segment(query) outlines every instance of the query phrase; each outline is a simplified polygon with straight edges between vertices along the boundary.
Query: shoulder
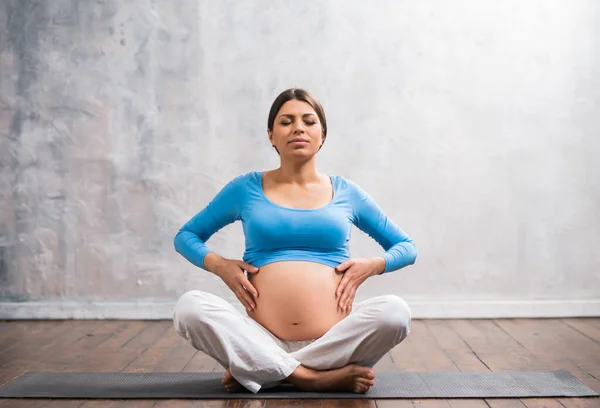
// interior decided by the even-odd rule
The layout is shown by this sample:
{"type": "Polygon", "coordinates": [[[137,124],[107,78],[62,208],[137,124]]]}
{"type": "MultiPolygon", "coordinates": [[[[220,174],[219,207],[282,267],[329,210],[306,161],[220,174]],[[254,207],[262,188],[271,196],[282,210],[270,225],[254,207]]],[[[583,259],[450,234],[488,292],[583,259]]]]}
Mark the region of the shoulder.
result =
{"type": "Polygon", "coordinates": [[[234,194],[238,196],[243,195],[248,191],[256,188],[256,185],[261,185],[259,184],[260,178],[260,173],[252,171],[242,174],[230,180],[223,186],[222,191],[223,193],[234,194]]]}
{"type": "Polygon", "coordinates": [[[362,198],[366,193],[357,183],[350,180],[342,176],[338,175],[332,175],[331,178],[337,191],[347,194],[352,198],[362,198]]]}
{"type": "Polygon", "coordinates": [[[260,182],[261,173],[256,171],[252,171],[250,172],[244,173],[230,180],[226,185],[237,188],[250,188],[254,185],[260,182]]]}

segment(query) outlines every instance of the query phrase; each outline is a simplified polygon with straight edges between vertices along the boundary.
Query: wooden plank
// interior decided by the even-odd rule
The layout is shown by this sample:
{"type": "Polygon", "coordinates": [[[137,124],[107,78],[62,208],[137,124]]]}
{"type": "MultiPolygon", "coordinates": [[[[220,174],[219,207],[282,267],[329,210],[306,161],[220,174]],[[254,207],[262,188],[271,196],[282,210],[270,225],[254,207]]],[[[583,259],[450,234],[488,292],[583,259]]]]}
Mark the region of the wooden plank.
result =
{"type": "Polygon", "coordinates": [[[323,406],[323,400],[319,399],[306,399],[304,400],[303,401],[303,408],[322,408],[323,406]]]}
{"type": "MultiPolygon", "coordinates": [[[[72,364],[67,364],[62,370],[74,372],[90,371],[97,372],[119,372],[138,357],[143,351],[149,348],[165,333],[169,326],[163,322],[149,322],[135,321],[126,323],[122,325],[96,347],[84,358],[74,360],[72,364]]],[[[88,400],[81,405],[85,408],[96,406],[125,407],[152,407],[156,404],[171,406],[179,405],[187,402],[183,400],[113,400],[109,401],[101,400],[88,400]]],[[[190,406],[190,402],[188,401],[185,406],[190,406]]],[[[97,323],[102,326],[102,321],[97,323]]]]}
{"type": "Polygon", "coordinates": [[[29,321],[0,321],[0,354],[9,347],[12,347],[16,341],[23,341],[40,332],[45,329],[51,328],[51,322],[45,321],[39,321],[40,324],[34,325],[29,321]]]}
{"type": "Polygon", "coordinates": [[[192,402],[191,407],[194,408],[226,408],[228,405],[228,400],[196,400],[192,402]]]}
{"type": "MultiPolygon", "coordinates": [[[[99,400],[95,399],[93,400],[89,400],[84,402],[81,406],[83,408],[115,408],[119,403],[118,401],[108,400],[99,400]]],[[[128,404],[132,404],[131,400],[128,404]]]]}
{"type": "Polygon", "coordinates": [[[338,405],[339,408],[376,408],[377,406],[375,400],[369,399],[340,399],[338,405]]]}
{"type": "MultiPolygon", "coordinates": [[[[415,406],[410,399],[379,399],[375,401],[377,408],[412,408],[415,406]]],[[[448,407],[443,407],[446,408],[448,407]]]]}
{"type": "MultiPolygon", "coordinates": [[[[516,320],[498,320],[499,325],[507,331],[511,336],[536,357],[526,369],[531,370],[547,370],[566,369],[570,371],[584,383],[597,391],[595,387],[600,388],[597,384],[593,384],[595,380],[580,369],[581,360],[589,357],[589,350],[578,350],[578,348],[585,347],[596,343],[556,319],[541,320],[537,319],[518,319],[516,320]]],[[[573,407],[590,405],[590,399],[584,398],[557,398],[558,403],[566,407],[573,407]]],[[[598,358],[591,358],[591,367],[598,366],[598,358]]],[[[593,405],[599,401],[591,402],[593,405]]]]}
{"type": "MultiPolygon", "coordinates": [[[[287,407],[302,407],[302,399],[268,399],[266,400],[261,400],[262,405],[255,405],[258,406],[262,406],[270,408],[287,407]]],[[[228,408],[232,406],[231,403],[228,408]]],[[[244,401],[242,400],[235,400],[238,401],[244,401]]]]}
{"type": "MultiPolygon", "coordinates": [[[[103,350],[109,345],[128,340],[140,331],[140,326],[138,322],[100,321],[96,321],[97,328],[89,333],[91,335],[84,337],[75,343],[73,348],[69,348],[69,352],[73,353],[67,361],[57,366],[56,371],[85,372],[94,372],[98,371],[98,367],[90,364],[88,359],[87,363],[85,356],[103,354],[97,350],[103,350]]],[[[107,406],[114,407],[119,406],[120,402],[112,400],[83,400],[79,405],[83,407],[98,406],[107,406]]],[[[59,408],[65,400],[54,400],[55,407],[59,408]]],[[[153,406],[146,402],[140,406],[153,406]]],[[[133,406],[133,401],[128,401],[129,406],[133,406]]],[[[104,361],[108,360],[106,355],[104,355],[104,361]]],[[[60,357],[61,362],[65,357],[60,357]]]]}
{"type": "Polygon", "coordinates": [[[50,330],[41,334],[38,338],[21,344],[15,349],[9,350],[9,353],[17,359],[23,358],[26,360],[38,360],[45,361],[56,356],[56,353],[72,345],[97,327],[96,323],[89,321],[61,321],[59,326],[54,330],[50,330]]]}
{"type": "MultiPolygon", "coordinates": [[[[212,371],[206,369],[206,363],[212,363],[216,361],[203,353],[197,351],[173,329],[172,324],[169,320],[168,322],[162,322],[166,328],[160,336],[154,338],[152,344],[143,348],[135,359],[121,371],[128,372],[180,372],[203,371],[212,371]],[[196,365],[199,361],[203,362],[201,366],[196,365]],[[198,354],[200,358],[195,358],[198,354]]],[[[261,404],[263,400],[212,400],[210,401],[201,401],[207,405],[214,407],[241,406],[248,402],[255,404],[261,404]]],[[[174,401],[158,401],[156,406],[180,406],[180,404],[187,402],[189,407],[191,403],[184,400],[174,401]]],[[[130,349],[134,349],[142,344],[138,341],[133,341],[127,344],[130,349]]],[[[217,368],[213,363],[212,365],[213,370],[217,368]]]]}
{"type": "Polygon", "coordinates": [[[596,317],[592,318],[582,318],[582,320],[585,320],[587,324],[588,324],[598,329],[600,329],[600,318],[596,317]]]}
{"type": "Polygon", "coordinates": [[[411,326],[411,333],[405,340],[389,352],[399,370],[414,371],[459,371],[459,369],[449,356],[442,349],[424,321],[420,320],[413,320],[411,326]]]}
{"type": "Polygon", "coordinates": [[[55,408],[76,408],[80,406],[85,401],[79,400],[59,400],[37,399],[0,399],[0,407],[5,408],[21,408],[19,407],[28,408],[44,408],[48,407],[55,408]]]}
{"type": "Polygon", "coordinates": [[[83,355],[98,344],[105,338],[110,336],[116,327],[116,323],[96,324],[87,321],[84,325],[77,326],[77,330],[70,331],[67,337],[60,339],[65,343],[57,342],[51,345],[47,348],[40,348],[39,350],[28,355],[26,360],[23,358],[18,360],[14,360],[13,363],[19,365],[26,371],[60,371],[61,366],[67,365],[71,361],[83,355]]]}
{"type": "Polygon", "coordinates": [[[189,342],[176,334],[177,337],[169,351],[158,361],[154,367],[154,372],[182,372],[187,365],[197,352],[197,350],[191,346],[189,342]]]}
{"type": "MultiPolygon", "coordinates": [[[[558,401],[563,405],[568,408],[587,407],[600,407],[600,397],[591,397],[586,398],[558,398],[558,401]]],[[[588,374],[582,374],[577,376],[580,381],[598,393],[600,393],[600,380],[588,374]]]]}
{"type": "MultiPolygon", "coordinates": [[[[452,321],[440,320],[431,320],[426,322],[426,326],[438,345],[444,352],[456,367],[461,371],[489,371],[489,369],[477,356],[463,336],[470,336],[470,338],[482,338],[481,334],[472,328],[460,324],[452,326],[452,321]]],[[[461,407],[466,405],[476,407],[488,407],[483,399],[475,400],[460,400],[460,406],[458,400],[446,400],[449,406],[461,407]]]]}
{"type": "MultiPolygon", "coordinates": [[[[565,368],[571,370],[581,380],[596,391],[600,390],[600,382],[591,375],[599,373],[597,332],[600,328],[600,319],[518,319],[497,321],[483,320],[414,321],[410,336],[378,362],[374,368],[377,373],[396,369],[418,371],[452,371],[481,369],[485,366],[494,371],[517,369],[528,370],[565,368]]],[[[122,327],[118,323],[81,321],[60,321],[53,322],[21,322],[10,329],[10,322],[2,325],[5,330],[0,341],[0,346],[18,353],[0,353],[0,358],[5,358],[5,365],[0,371],[0,376],[5,378],[18,374],[17,366],[22,363],[29,368],[76,371],[95,367],[94,371],[119,371],[127,367],[133,369],[146,367],[149,371],[225,371],[214,359],[194,349],[182,338],[167,333],[172,326],[171,322],[132,322],[122,327]],[[35,332],[39,334],[38,338],[30,335],[35,332]],[[69,354],[69,344],[73,351],[69,354]]],[[[0,400],[0,406],[19,406],[24,402],[29,406],[128,406],[207,406],[220,407],[260,403],[264,400],[196,400],[127,400],[119,401],[91,400],[0,400]]],[[[303,405],[315,406],[353,405],[385,407],[432,406],[456,407],[465,406],[486,406],[483,400],[364,400],[325,400],[303,400],[303,405]]],[[[490,407],[510,406],[531,407],[546,406],[585,407],[600,406],[600,398],[562,398],[558,399],[487,399],[490,407]]]]}
{"type": "MultiPolygon", "coordinates": [[[[492,371],[530,371],[533,365],[540,366],[537,357],[512,337],[498,325],[495,322],[487,320],[471,320],[453,324],[459,330],[464,328],[463,336],[465,336],[468,343],[473,349],[492,371]],[[470,327],[468,330],[466,326],[470,327]]],[[[542,399],[522,399],[521,403],[526,406],[561,406],[558,400],[550,398],[542,399]]],[[[487,402],[492,401],[488,398],[487,402]]]]}
{"type": "Polygon", "coordinates": [[[22,372],[27,370],[24,370],[16,368],[9,368],[5,369],[0,369],[0,386],[2,386],[7,383],[13,380],[19,376],[22,375],[22,372]]]}
{"type": "Polygon", "coordinates": [[[224,374],[225,370],[218,361],[201,351],[197,351],[190,360],[182,370],[182,372],[221,372],[224,374]]]}
{"type": "Polygon", "coordinates": [[[558,400],[554,399],[546,399],[528,398],[526,399],[521,399],[521,402],[528,408],[563,408],[563,406],[558,400]]]}
{"type": "Polygon", "coordinates": [[[526,406],[518,399],[485,399],[486,403],[488,404],[490,408],[522,408],[526,406]]]}
{"type": "Polygon", "coordinates": [[[597,398],[560,398],[559,401],[565,408],[596,408],[600,407],[600,400],[597,398]]]}
{"type": "MultiPolygon", "coordinates": [[[[170,350],[157,362],[153,368],[153,372],[182,372],[198,351],[192,347],[190,343],[176,333],[176,338],[170,350]]],[[[210,406],[213,407],[244,406],[258,407],[263,406],[264,400],[212,400],[210,406]],[[247,405],[250,401],[251,405],[247,405]]],[[[159,408],[174,407],[189,407],[193,405],[190,401],[180,400],[165,400],[157,402],[154,407],[159,408]]],[[[211,371],[209,370],[200,370],[203,371],[211,371]]]]}
{"type": "Polygon", "coordinates": [[[503,320],[499,322],[512,336],[545,363],[549,369],[565,368],[574,371],[579,371],[600,366],[600,344],[594,341],[556,319],[518,319],[516,320],[503,320]],[[570,350],[566,354],[565,350],[570,350]]]}
{"type": "Polygon", "coordinates": [[[448,401],[452,408],[489,408],[488,404],[482,399],[452,399],[448,401]]]}
{"type": "Polygon", "coordinates": [[[481,334],[472,327],[463,323],[435,320],[427,322],[427,327],[430,331],[440,346],[460,370],[470,372],[486,372],[490,371],[489,367],[481,360],[473,349],[462,336],[469,338],[482,338],[481,334]]]}
{"type": "MultiPolygon", "coordinates": [[[[407,338],[388,353],[399,370],[412,371],[460,371],[456,365],[440,346],[437,340],[428,327],[428,322],[421,320],[413,320],[411,323],[411,332],[407,338]]],[[[408,403],[417,406],[441,406],[445,408],[450,408],[448,401],[442,400],[428,400],[386,399],[377,401],[377,406],[388,408],[401,404],[409,407],[408,403]]]]}
{"type": "Polygon", "coordinates": [[[47,400],[41,400],[44,408],[77,408],[82,406],[87,400],[64,399],[55,399],[51,400],[45,399],[47,400]]]}
{"type": "Polygon", "coordinates": [[[600,343],[600,328],[593,324],[596,321],[600,319],[580,318],[572,319],[561,319],[562,323],[567,325],[580,333],[596,343],[600,343]]]}
{"type": "MultiPolygon", "coordinates": [[[[388,351],[372,368],[375,373],[376,377],[377,377],[377,373],[390,372],[398,371],[398,368],[390,353],[388,351]]],[[[377,378],[374,380],[377,381],[377,378]]]]}
{"type": "Polygon", "coordinates": [[[2,323],[6,339],[18,341],[7,342],[0,350],[0,355],[5,354],[9,351],[15,352],[19,349],[27,349],[33,346],[38,346],[45,341],[51,341],[59,334],[63,334],[66,329],[71,329],[76,325],[81,324],[85,321],[79,320],[62,320],[60,321],[38,321],[16,322],[8,322],[2,323]],[[15,324],[15,329],[10,328],[15,324]],[[17,350],[13,349],[17,346],[17,350]]]}
{"type": "MultiPolygon", "coordinates": [[[[128,337],[135,336],[140,330],[140,323],[133,322],[105,321],[86,321],[84,325],[79,326],[80,330],[68,332],[67,338],[62,338],[65,345],[60,349],[52,345],[47,349],[49,354],[39,356],[40,363],[29,366],[30,370],[43,371],[95,371],[97,367],[81,364],[81,358],[89,353],[94,356],[93,350],[98,348],[102,349],[107,344],[121,340],[126,341],[128,337]],[[127,331],[131,326],[133,330],[127,331]]],[[[94,400],[87,401],[83,400],[40,400],[40,406],[57,408],[65,406],[115,406],[120,404],[114,401],[94,400]]],[[[114,362],[105,356],[97,362],[114,362]]],[[[140,406],[153,406],[154,402],[149,405],[145,402],[140,406]]],[[[134,401],[128,401],[129,406],[133,406],[134,401]]]]}
{"type": "Polygon", "coordinates": [[[29,371],[47,371],[56,368],[56,364],[52,360],[69,353],[69,347],[74,343],[81,339],[88,332],[94,329],[94,323],[89,321],[65,321],[64,325],[61,323],[61,333],[55,333],[50,329],[51,334],[40,334],[39,339],[40,344],[23,345],[9,350],[4,357],[8,362],[2,368],[2,375],[1,382],[6,379],[13,378],[17,375],[29,371]]]}
{"type": "Polygon", "coordinates": [[[194,402],[193,400],[177,399],[163,399],[156,402],[152,407],[155,408],[190,408],[194,402]]]}
{"type": "Polygon", "coordinates": [[[451,405],[449,405],[449,400],[435,399],[425,399],[421,400],[413,400],[413,406],[415,407],[438,408],[447,408],[451,405]]]}
{"type": "Polygon", "coordinates": [[[128,322],[116,321],[95,321],[93,327],[88,328],[80,338],[71,344],[60,347],[44,356],[41,360],[47,365],[49,370],[54,371],[61,371],[61,368],[68,366],[84,357],[95,348],[111,337],[117,332],[127,326],[128,322]]]}
{"type": "Polygon", "coordinates": [[[463,323],[456,329],[459,330],[467,324],[471,328],[463,334],[470,346],[477,354],[480,359],[493,371],[508,371],[513,370],[522,371],[531,367],[539,360],[534,354],[517,341],[495,321],[487,320],[470,320],[463,323]],[[478,332],[479,334],[473,336],[472,332],[478,332]]]}
{"type": "Polygon", "coordinates": [[[152,372],[157,362],[164,357],[165,354],[170,350],[178,335],[172,329],[167,329],[151,346],[138,355],[139,356],[122,370],[125,372],[152,372]]]}
{"type": "Polygon", "coordinates": [[[60,371],[75,372],[110,372],[119,371],[137,356],[138,350],[125,350],[121,347],[132,339],[139,335],[145,328],[144,324],[139,321],[130,321],[123,326],[118,328],[111,336],[103,341],[96,347],[80,358],[74,359],[68,364],[62,367],[60,371]]]}
{"type": "Polygon", "coordinates": [[[151,408],[155,406],[156,401],[154,400],[118,400],[120,401],[115,401],[115,403],[114,408],[151,408]]]}
{"type": "MultiPolygon", "coordinates": [[[[196,351],[195,353],[182,370],[182,372],[219,372],[224,374],[225,370],[216,360],[201,351],[196,351]]],[[[227,407],[229,402],[228,400],[211,400],[209,407],[215,407],[213,408],[222,407],[227,407]]],[[[192,347],[191,345],[188,347],[192,347]]],[[[196,405],[199,407],[200,405],[196,405]]]]}
{"type": "Polygon", "coordinates": [[[26,359],[33,354],[38,354],[41,349],[45,349],[50,347],[54,344],[73,337],[73,333],[78,327],[87,323],[84,321],[65,320],[54,322],[32,322],[35,329],[32,329],[32,333],[25,338],[21,338],[4,349],[0,353],[0,368],[6,368],[10,365],[14,366],[14,360],[26,359]]]}
{"type": "Polygon", "coordinates": [[[411,332],[407,338],[403,342],[396,346],[387,353],[394,362],[397,369],[405,371],[427,371],[427,369],[423,363],[422,359],[416,353],[423,348],[422,347],[421,341],[427,334],[423,333],[424,325],[421,321],[413,321],[411,325],[411,332]]]}

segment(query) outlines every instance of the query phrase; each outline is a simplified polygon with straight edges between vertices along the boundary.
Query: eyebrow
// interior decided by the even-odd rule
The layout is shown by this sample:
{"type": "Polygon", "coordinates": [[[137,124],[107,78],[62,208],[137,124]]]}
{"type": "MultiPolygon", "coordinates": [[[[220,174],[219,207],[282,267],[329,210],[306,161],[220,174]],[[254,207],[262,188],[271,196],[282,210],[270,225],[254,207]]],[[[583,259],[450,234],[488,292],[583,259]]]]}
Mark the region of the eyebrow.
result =
{"type": "MultiPolygon", "coordinates": [[[[294,118],[294,115],[290,114],[282,114],[278,117],[283,117],[294,118]]],[[[307,113],[302,115],[303,117],[310,116],[316,116],[316,114],[312,113],[307,113]]]]}

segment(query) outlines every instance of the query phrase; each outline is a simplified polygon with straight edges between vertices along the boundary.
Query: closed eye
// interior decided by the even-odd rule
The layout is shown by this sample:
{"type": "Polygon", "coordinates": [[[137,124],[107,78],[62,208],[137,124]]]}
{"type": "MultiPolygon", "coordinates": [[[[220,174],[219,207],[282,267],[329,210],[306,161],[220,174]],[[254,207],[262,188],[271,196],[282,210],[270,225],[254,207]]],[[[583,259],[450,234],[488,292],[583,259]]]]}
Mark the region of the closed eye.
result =
{"type": "MultiPolygon", "coordinates": [[[[280,116],[281,120],[280,122],[279,122],[281,126],[288,126],[294,122],[295,120],[295,116],[291,114],[283,114],[280,116]]],[[[301,116],[303,120],[306,125],[310,126],[314,125],[318,123],[319,122],[313,119],[316,119],[316,115],[312,113],[308,113],[301,116]]]]}
{"type": "MultiPolygon", "coordinates": [[[[282,127],[283,126],[287,126],[291,124],[293,122],[281,122],[282,127]]],[[[314,125],[317,123],[315,122],[306,122],[304,123],[310,126],[314,125]]]]}

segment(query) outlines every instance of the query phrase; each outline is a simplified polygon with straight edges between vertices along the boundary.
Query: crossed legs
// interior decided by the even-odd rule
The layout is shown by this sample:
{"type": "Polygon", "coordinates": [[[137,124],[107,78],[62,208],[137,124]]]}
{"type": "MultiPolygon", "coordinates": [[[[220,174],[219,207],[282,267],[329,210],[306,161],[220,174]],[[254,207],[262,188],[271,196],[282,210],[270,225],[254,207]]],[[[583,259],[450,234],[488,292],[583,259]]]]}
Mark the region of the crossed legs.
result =
{"type": "Polygon", "coordinates": [[[354,305],[351,313],[318,339],[300,342],[287,341],[279,339],[251,318],[243,315],[222,298],[202,291],[190,291],[181,296],[176,305],[173,318],[175,330],[196,348],[216,359],[238,383],[255,394],[262,388],[270,388],[285,380],[297,384],[300,388],[319,390],[340,388],[350,390],[361,390],[357,385],[369,383],[375,376],[371,369],[387,352],[406,338],[410,331],[410,309],[402,299],[392,294],[371,298],[354,305]]]}

